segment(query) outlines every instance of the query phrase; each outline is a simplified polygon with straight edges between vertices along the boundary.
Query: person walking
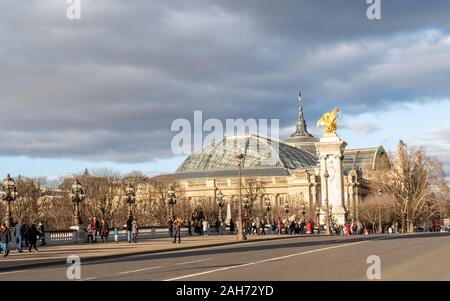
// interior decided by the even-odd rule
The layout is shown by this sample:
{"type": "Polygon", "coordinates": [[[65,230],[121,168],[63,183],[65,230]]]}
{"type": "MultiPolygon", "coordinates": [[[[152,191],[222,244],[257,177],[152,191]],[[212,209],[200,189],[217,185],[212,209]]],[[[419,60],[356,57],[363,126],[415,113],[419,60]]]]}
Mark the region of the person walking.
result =
{"type": "Polygon", "coordinates": [[[20,253],[24,252],[22,251],[24,235],[24,226],[21,221],[22,220],[18,220],[17,224],[15,226],[16,245],[16,248],[19,253],[20,253]]]}
{"type": "Polygon", "coordinates": [[[34,246],[35,252],[38,252],[37,246],[37,242],[39,235],[39,233],[35,224],[31,224],[33,225],[29,228],[28,234],[29,242],[29,252],[31,252],[34,246]]]}
{"type": "Polygon", "coordinates": [[[132,241],[133,243],[137,243],[137,239],[138,231],[139,227],[136,219],[133,219],[132,224],[132,241]]]}
{"type": "Polygon", "coordinates": [[[230,220],[230,234],[233,234],[231,235],[235,234],[235,224],[233,220],[231,218],[230,220]]]}
{"type": "Polygon", "coordinates": [[[192,223],[190,219],[188,219],[186,223],[187,224],[188,232],[189,236],[192,236],[192,223]]]}
{"type": "Polygon", "coordinates": [[[87,243],[92,242],[93,242],[93,233],[91,225],[91,223],[89,223],[87,229],[87,243]]]}
{"type": "Polygon", "coordinates": [[[93,234],[93,240],[96,244],[97,240],[97,237],[99,229],[100,224],[96,217],[94,216],[92,220],[91,226],[93,234]]]}
{"type": "Polygon", "coordinates": [[[207,219],[205,218],[203,221],[202,226],[203,224],[203,234],[204,236],[208,236],[208,232],[209,224],[207,219]]]}
{"type": "Polygon", "coordinates": [[[42,246],[46,245],[45,233],[45,229],[44,224],[41,220],[38,225],[38,229],[40,238],[41,240],[41,246],[42,246]]]}
{"type": "Polygon", "coordinates": [[[172,238],[173,236],[173,223],[174,223],[172,219],[173,218],[169,218],[167,225],[169,234],[169,237],[172,238]]]}
{"type": "Polygon", "coordinates": [[[11,240],[11,236],[10,231],[6,226],[5,223],[1,223],[0,228],[0,247],[2,254],[3,252],[3,257],[5,257],[9,255],[9,244],[11,240]]]}
{"type": "Polygon", "coordinates": [[[114,239],[117,244],[119,240],[119,230],[117,226],[114,228],[114,239]]]}
{"type": "Polygon", "coordinates": [[[133,242],[132,241],[132,227],[133,219],[132,215],[130,215],[126,223],[127,233],[127,238],[129,243],[133,242]]]}
{"type": "Polygon", "coordinates": [[[181,219],[175,219],[173,226],[174,230],[173,243],[177,243],[176,242],[178,236],[178,243],[181,243],[181,229],[182,223],[181,219]]]}
{"type": "Polygon", "coordinates": [[[281,217],[279,217],[276,223],[278,233],[276,234],[280,234],[278,235],[282,234],[283,222],[281,219],[281,217]]]}
{"type": "Polygon", "coordinates": [[[102,243],[106,241],[107,243],[108,241],[109,227],[105,220],[102,220],[101,222],[100,229],[99,233],[101,238],[102,243]]]}

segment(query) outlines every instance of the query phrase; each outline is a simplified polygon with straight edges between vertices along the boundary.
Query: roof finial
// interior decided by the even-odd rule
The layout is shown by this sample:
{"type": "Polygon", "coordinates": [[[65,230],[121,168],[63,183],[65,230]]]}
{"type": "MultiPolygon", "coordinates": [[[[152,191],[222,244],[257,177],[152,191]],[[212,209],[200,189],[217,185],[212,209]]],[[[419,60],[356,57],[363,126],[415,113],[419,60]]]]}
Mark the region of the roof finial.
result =
{"type": "Polygon", "coordinates": [[[313,137],[307,130],[307,126],[305,120],[304,121],[303,111],[301,103],[302,101],[301,90],[299,90],[298,101],[298,109],[297,116],[296,129],[295,133],[292,134],[291,137],[299,136],[308,137],[313,137]]]}

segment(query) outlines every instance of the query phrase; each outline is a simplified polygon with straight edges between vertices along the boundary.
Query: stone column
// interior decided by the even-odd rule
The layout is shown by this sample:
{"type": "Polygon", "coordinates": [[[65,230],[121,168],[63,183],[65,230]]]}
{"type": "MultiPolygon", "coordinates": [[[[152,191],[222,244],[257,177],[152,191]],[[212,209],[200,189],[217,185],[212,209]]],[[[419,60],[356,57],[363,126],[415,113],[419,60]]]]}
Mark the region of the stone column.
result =
{"type": "Polygon", "coordinates": [[[322,199],[322,204],[324,204],[327,197],[326,194],[328,189],[328,202],[332,210],[332,217],[337,224],[346,224],[346,213],[344,201],[344,186],[343,163],[343,154],[346,146],[346,142],[342,140],[337,136],[328,136],[322,138],[316,144],[320,160],[321,191],[322,199]],[[325,173],[328,172],[328,185],[324,185],[326,180],[325,173]]]}

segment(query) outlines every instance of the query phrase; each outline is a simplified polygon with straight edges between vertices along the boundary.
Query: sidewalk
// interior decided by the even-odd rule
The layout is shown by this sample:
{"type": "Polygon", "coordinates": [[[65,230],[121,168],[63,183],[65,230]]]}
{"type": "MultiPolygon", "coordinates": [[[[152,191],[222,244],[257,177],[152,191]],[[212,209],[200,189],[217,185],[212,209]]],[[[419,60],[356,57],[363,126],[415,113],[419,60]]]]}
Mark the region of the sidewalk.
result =
{"type": "Polygon", "coordinates": [[[127,242],[89,243],[38,247],[39,252],[28,252],[28,248],[23,248],[23,253],[19,253],[11,248],[9,256],[5,257],[0,257],[0,271],[10,271],[22,269],[49,265],[66,264],[67,256],[74,255],[79,256],[82,262],[101,259],[119,257],[130,255],[147,254],[172,251],[218,246],[257,241],[280,239],[284,239],[298,237],[297,235],[278,235],[248,236],[248,239],[244,241],[237,241],[235,235],[212,235],[206,237],[195,235],[181,238],[181,244],[174,244],[170,238],[157,238],[141,240],[136,244],[131,244],[127,242]]]}

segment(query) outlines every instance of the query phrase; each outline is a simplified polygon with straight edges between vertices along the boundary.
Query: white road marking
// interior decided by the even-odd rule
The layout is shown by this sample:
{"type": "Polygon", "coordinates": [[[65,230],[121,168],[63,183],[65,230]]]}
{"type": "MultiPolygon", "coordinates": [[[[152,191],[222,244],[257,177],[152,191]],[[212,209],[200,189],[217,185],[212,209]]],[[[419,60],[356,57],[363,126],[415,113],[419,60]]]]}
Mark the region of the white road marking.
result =
{"type": "Polygon", "coordinates": [[[177,265],[185,265],[195,263],[207,261],[212,259],[208,258],[207,259],[203,259],[192,261],[180,263],[175,264],[177,265]]]}
{"type": "Polygon", "coordinates": [[[13,274],[23,272],[30,271],[28,270],[17,270],[17,271],[1,272],[0,271],[0,275],[13,274]]]}
{"type": "Polygon", "coordinates": [[[144,268],[135,270],[120,272],[116,274],[118,275],[127,274],[139,272],[149,270],[160,268],[162,267],[160,266],[156,266],[154,267],[144,268]]]}
{"type": "Polygon", "coordinates": [[[268,259],[242,264],[232,266],[203,272],[186,275],[168,279],[163,281],[171,281],[189,278],[197,276],[209,274],[217,272],[249,266],[264,263],[292,257],[297,256],[323,251],[337,248],[369,242],[369,240],[362,241],[356,242],[340,245],[328,247],[297,253],[292,254],[268,259]]]}
{"type": "Polygon", "coordinates": [[[83,281],[87,281],[96,279],[96,277],[88,277],[90,278],[86,278],[80,279],[83,281]]]}

